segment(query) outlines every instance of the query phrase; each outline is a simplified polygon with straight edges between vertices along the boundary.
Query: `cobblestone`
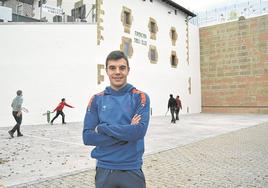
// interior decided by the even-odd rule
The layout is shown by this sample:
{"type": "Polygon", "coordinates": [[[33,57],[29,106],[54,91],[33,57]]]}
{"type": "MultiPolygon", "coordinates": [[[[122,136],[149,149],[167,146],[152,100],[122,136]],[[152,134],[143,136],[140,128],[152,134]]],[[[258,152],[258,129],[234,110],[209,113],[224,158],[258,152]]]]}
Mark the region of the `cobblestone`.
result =
{"type": "MultiPolygon", "coordinates": [[[[175,148],[145,156],[143,169],[146,177],[147,188],[198,188],[227,188],[252,187],[263,188],[268,187],[268,123],[264,123],[256,126],[225,134],[175,148]]],[[[52,178],[42,181],[34,182],[11,187],[15,188],[28,187],[26,188],[45,187],[77,187],[81,188],[86,187],[94,188],[94,182],[95,170],[90,169],[65,176],[52,178]]]]}

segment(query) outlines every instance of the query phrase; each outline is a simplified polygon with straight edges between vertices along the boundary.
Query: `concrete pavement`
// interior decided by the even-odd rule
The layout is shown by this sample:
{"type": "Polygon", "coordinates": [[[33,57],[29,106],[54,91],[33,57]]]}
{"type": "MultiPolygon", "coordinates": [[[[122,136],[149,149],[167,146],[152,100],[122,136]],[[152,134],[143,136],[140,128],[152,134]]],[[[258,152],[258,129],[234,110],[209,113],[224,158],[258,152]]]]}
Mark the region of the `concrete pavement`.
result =
{"type": "MultiPolygon", "coordinates": [[[[254,126],[268,121],[268,115],[236,115],[194,114],[181,116],[181,120],[175,125],[170,123],[170,117],[152,117],[146,139],[146,150],[144,164],[144,170],[148,187],[245,187],[245,185],[260,187],[267,184],[268,154],[268,141],[265,135],[268,131],[266,125],[254,126]],[[253,172],[258,175],[253,176],[253,172]],[[237,130],[241,131],[233,132],[237,130]]],[[[89,158],[88,154],[92,147],[83,146],[81,139],[82,123],[71,123],[66,125],[31,125],[23,127],[24,137],[9,139],[7,133],[8,127],[0,128],[0,181],[7,187],[94,187],[94,171],[95,161],[89,158]]]]}

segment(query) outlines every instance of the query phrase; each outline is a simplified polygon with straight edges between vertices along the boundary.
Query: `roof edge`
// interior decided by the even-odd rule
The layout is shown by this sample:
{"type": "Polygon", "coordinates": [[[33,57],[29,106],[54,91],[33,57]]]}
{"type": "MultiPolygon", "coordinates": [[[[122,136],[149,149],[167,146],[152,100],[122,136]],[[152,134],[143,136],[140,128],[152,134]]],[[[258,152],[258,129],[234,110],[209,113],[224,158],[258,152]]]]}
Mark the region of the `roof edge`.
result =
{"type": "Polygon", "coordinates": [[[180,10],[190,16],[194,17],[197,15],[187,9],[178,4],[171,0],[162,0],[162,2],[164,2],[170,5],[170,6],[174,6],[173,7],[180,10]]]}

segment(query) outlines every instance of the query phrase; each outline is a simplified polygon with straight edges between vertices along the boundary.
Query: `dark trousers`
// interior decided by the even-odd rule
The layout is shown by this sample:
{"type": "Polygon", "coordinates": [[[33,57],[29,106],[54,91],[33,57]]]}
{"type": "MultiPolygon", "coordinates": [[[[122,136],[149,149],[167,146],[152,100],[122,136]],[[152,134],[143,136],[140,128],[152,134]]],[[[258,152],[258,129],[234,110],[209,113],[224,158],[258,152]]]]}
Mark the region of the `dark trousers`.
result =
{"type": "Polygon", "coordinates": [[[52,124],[54,120],[60,115],[62,116],[62,123],[65,123],[65,113],[64,115],[63,111],[57,111],[55,116],[51,121],[52,124]]]}
{"type": "Polygon", "coordinates": [[[145,178],[142,170],[141,169],[133,170],[113,170],[101,168],[97,167],[96,169],[95,184],[96,188],[146,188],[145,178]]]}
{"type": "Polygon", "coordinates": [[[20,126],[22,122],[22,114],[19,115],[21,116],[17,116],[18,112],[19,111],[13,111],[12,114],[16,122],[16,125],[12,128],[11,132],[12,130],[13,133],[17,131],[18,136],[20,134],[21,134],[20,130],[20,126]]]}
{"type": "Polygon", "coordinates": [[[179,116],[180,108],[176,108],[175,112],[176,116],[176,120],[179,120],[179,116]]]}
{"type": "Polygon", "coordinates": [[[171,107],[170,110],[172,118],[171,123],[176,123],[175,116],[174,115],[175,111],[175,107],[171,107]]]}

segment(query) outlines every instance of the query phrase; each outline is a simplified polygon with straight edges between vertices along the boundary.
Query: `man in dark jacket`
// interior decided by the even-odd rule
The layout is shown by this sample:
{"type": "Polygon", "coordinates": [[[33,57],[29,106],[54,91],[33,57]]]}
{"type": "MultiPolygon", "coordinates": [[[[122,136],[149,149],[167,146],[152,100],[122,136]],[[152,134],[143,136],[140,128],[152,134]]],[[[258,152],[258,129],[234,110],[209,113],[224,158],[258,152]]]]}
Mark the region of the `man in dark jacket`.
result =
{"type": "Polygon", "coordinates": [[[176,123],[176,121],[174,115],[176,108],[177,104],[175,99],[171,93],[170,96],[168,103],[168,109],[170,109],[171,114],[172,118],[171,123],[176,123]]]}

